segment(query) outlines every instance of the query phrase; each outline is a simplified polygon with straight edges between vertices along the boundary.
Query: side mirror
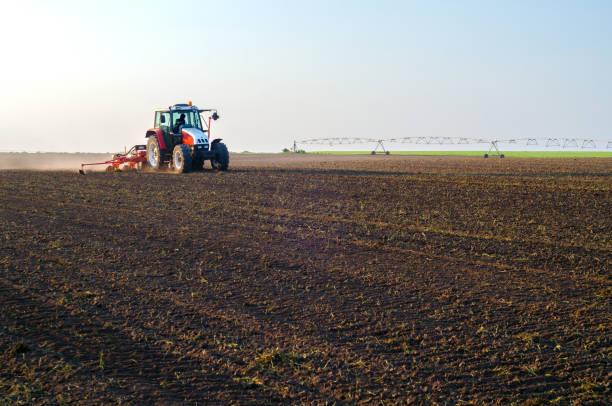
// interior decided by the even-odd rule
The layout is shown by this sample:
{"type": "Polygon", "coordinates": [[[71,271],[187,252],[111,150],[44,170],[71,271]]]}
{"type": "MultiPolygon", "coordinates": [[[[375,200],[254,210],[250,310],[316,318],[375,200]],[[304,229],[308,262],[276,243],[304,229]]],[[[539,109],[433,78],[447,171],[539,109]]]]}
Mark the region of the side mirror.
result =
{"type": "Polygon", "coordinates": [[[166,116],[162,115],[161,114],[160,121],[162,124],[166,122],[165,117],[166,116]]]}
{"type": "Polygon", "coordinates": [[[212,116],[212,119],[216,121],[218,118],[219,120],[219,114],[218,116],[217,112],[214,112],[212,116]]]}

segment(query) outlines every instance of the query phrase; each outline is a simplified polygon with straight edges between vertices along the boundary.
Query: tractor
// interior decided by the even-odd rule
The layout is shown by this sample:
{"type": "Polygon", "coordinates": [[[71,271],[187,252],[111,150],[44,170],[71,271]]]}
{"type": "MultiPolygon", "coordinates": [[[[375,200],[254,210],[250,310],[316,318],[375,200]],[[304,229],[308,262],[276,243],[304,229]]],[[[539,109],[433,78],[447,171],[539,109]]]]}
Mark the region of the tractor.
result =
{"type": "Polygon", "coordinates": [[[82,163],[79,172],[84,175],[86,166],[107,165],[106,172],[113,172],[125,170],[141,169],[147,166],[157,170],[168,167],[179,173],[183,173],[203,169],[205,160],[210,160],[213,169],[224,171],[228,169],[229,161],[229,154],[226,145],[222,143],[220,138],[209,141],[210,137],[211,119],[216,121],[219,117],[216,109],[199,109],[190,102],[186,104],[176,104],[166,109],[155,110],[154,127],[146,131],[147,145],[136,145],[127,151],[113,155],[112,159],[103,162],[89,163],[82,163]],[[202,113],[211,113],[207,120],[203,120],[202,113]]]}
{"type": "Polygon", "coordinates": [[[190,102],[186,104],[176,104],[166,109],[159,109],[155,111],[154,126],[146,132],[147,141],[146,146],[146,163],[153,169],[160,169],[167,166],[180,173],[203,169],[204,162],[209,159],[213,169],[222,170],[227,170],[229,163],[229,154],[226,145],[218,138],[209,143],[211,119],[216,121],[219,117],[215,109],[199,109],[190,102]],[[212,113],[206,122],[200,113],[212,113]]]}

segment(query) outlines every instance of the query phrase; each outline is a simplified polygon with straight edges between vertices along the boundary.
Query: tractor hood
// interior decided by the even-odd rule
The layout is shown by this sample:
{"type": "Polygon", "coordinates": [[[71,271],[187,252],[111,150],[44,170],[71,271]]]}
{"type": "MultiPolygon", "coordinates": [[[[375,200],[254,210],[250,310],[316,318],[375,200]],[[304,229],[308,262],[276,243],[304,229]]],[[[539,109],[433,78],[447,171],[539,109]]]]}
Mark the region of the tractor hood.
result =
{"type": "Polygon", "coordinates": [[[183,134],[181,135],[188,135],[192,137],[194,141],[194,144],[208,144],[208,139],[207,134],[203,131],[199,129],[195,128],[183,128],[181,133],[183,134]]]}

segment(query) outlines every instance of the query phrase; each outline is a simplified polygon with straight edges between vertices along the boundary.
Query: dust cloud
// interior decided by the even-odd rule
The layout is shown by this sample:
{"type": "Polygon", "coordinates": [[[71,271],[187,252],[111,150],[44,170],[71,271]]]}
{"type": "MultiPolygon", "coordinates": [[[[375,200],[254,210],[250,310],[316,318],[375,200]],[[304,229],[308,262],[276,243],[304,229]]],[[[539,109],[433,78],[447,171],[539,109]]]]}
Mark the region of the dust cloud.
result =
{"type": "MultiPolygon", "coordinates": [[[[0,170],[71,170],[78,171],[83,163],[102,162],[111,159],[112,153],[0,153],[0,170]]],[[[99,170],[104,170],[106,165],[86,167],[88,171],[99,170]]]]}

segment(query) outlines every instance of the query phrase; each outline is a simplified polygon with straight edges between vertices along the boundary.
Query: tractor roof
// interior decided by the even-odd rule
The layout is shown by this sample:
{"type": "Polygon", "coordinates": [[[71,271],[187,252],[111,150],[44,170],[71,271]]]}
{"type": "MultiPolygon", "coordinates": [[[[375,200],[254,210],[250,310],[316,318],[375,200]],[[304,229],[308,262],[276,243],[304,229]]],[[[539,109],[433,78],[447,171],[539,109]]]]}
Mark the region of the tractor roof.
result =
{"type": "Polygon", "coordinates": [[[184,104],[177,104],[170,106],[166,109],[155,109],[156,112],[160,112],[181,111],[195,111],[199,112],[212,111],[216,111],[213,109],[198,109],[198,107],[194,105],[184,104]]]}
{"type": "Polygon", "coordinates": [[[177,104],[170,106],[166,109],[161,108],[159,109],[155,109],[155,111],[167,112],[172,111],[180,110],[187,111],[196,111],[198,110],[197,106],[193,105],[183,104],[177,104]]]}

